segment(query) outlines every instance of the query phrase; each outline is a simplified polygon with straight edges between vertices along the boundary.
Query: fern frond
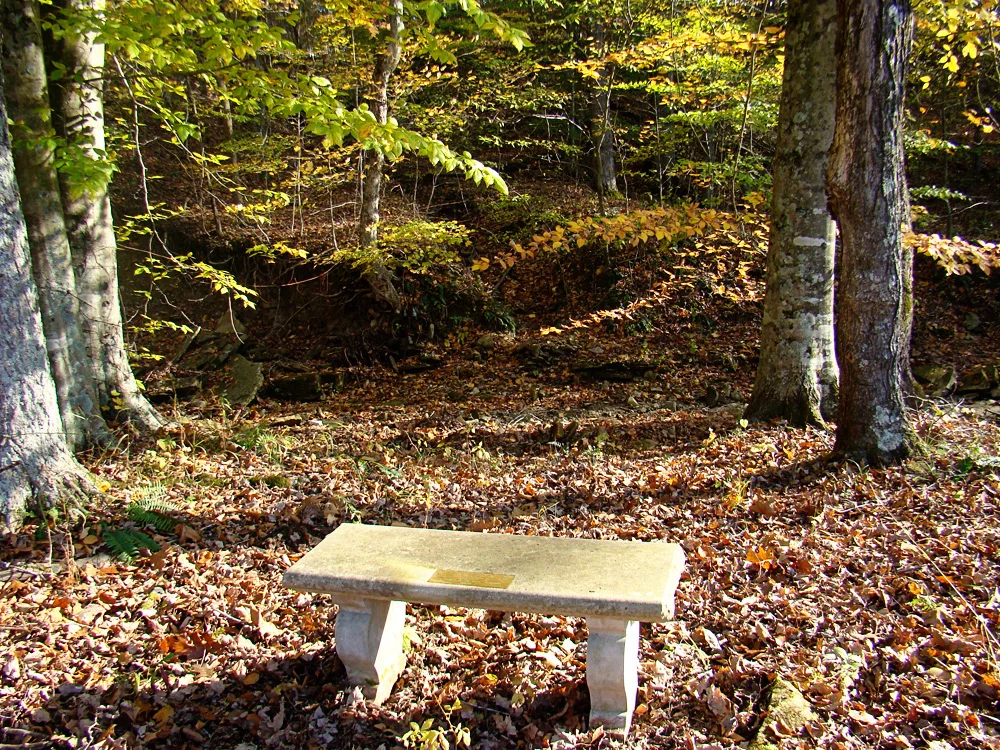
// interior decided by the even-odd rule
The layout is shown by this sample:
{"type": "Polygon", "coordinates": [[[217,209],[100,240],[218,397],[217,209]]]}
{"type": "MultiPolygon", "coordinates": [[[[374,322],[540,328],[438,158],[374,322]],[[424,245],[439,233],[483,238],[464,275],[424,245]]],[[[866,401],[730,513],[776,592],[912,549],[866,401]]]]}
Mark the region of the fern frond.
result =
{"type": "Polygon", "coordinates": [[[129,529],[104,530],[104,541],[115,556],[126,562],[133,562],[143,549],[154,553],[160,549],[160,545],[153,539],[145,533],[129,529]]]}
{"type": "Polygon", "coordinates": [[[166,514],[181,511],[180,507],[159,497],[153,496],[138,499],[131,503],[127,510],[127,516],[139,524],[145,526],[149,525],[164,533],[172,532],[176,526],[177,520],[166,514]]]}

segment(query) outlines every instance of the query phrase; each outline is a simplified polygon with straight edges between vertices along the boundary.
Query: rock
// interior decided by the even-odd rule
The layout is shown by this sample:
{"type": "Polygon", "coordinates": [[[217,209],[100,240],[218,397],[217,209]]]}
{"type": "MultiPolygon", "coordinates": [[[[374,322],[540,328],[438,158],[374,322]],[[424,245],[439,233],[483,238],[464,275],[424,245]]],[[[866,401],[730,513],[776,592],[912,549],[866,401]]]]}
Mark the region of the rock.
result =
{"type": "Polygon", "coordinates": [[[923,388],[925,395],[932,398],[939,398],[947,395],[955,388],[957,380],[954,367],[950,365],[943,365],[927,364],[912,368],[913,374],[923,388]]]}
{"type": "Polygon", "coordinates": [[[722,411],[734,417],[738,420],[743,418],[746,407],[746,404],[738,401],[727,404],[722,407],[722,411]]]}
{"type": "Polygon", "coordinates": [[[175,363],[184,357],[201,332],[202,330],[201,326],[197,326],[186,335],[176,350],[171,360],[171,363],[175,363]]]}
{"type": "Polygon", "coordinates": [[[196,376],[174,378],[160,383],[150,389],[147,394],[148,398],[155,403],[165,403],[177,399],[186,399],[197,395],[202,389],[202,380],[196,376]]]}
{"type": "Polygon", "coordinates": [[[709,385],[706,390],[701,399],[707,406],[712,407],[716,406],[720,400],[720,394],[718,389],[713,386],[709,385]]]}
{"type": "Polygon", "coordinates": [[[975,312],[971,312],[963,319],[963,326],[970,332],[974,332],[981,328],[981,320],[975,312]]]}
{"type": "Polygon", "coordinates": [[[272,474],[260,477],[254,477],[251,481],[273,489],[289,489],[292,485],[290,479],[284,475],[276,474],[272,474]]]}
{"type": "Polygon", "coordinates": [[[709,407],[714,407],[728,403],[734,398],[734,392],[731,386],[727,383],[723,383],[718,385],[709,384],[706,388],[706,392],[699,399],[709,407]]]}
{"type": "Polygon", "coordinates": [[[322,396],[322,390],[319,375],[316,371],[279,376],[270,378],[264,394],[283,400],[307,402],[319,400],[322,396]]]}
{"type": "Polygon", "coordinates": [[[513,352],[516,356],[531,359],[536,359],[540,357],[542,353],[542,347],[538,342],[526,341],[519,344],[514,348],[513,352]]]}
{"type": "Polygon", "coordinates": [[[406,360],[398,365],[398,372],[404,374],[414,374],[436,369],[442,366],[444,360],[440,357],[435,355],[423,355],[419,358],[406,360]]]}
{"type": "Polygon", "coordinates": [[[209,344],[199,348],[189,360],[185,360],[184,365],[185,369],[204,370],[214,370],[224,365],[232,355],[238,352],[244,346],[238,342],[227,342],[223,340],[214,340],[209,344]]]}
{"type": "Polygon", "coordinates": [[[806,725],[819,719],[812,707],[795,685],[779,676],[773,682],[767,708],[767,717],[756,736],[748,746],[748,750],[762,750],[772,745],[767,736],[768,727],[780,723],[782,736],[789,734],[796,734],[806,725]]]}
{"type": "Polygon", "coordinates": [[[994,362],[974,367],[965,373],[958,379],[957,392],[962,394],[983,393],[988,393],[1000,384],[1000,375],[998,375],[998,364],[994,362]]]}
{"type": "Polygon", "coordinates": [[[245,341],[247,337],[247,330],[244,324],[228,311],[222,314],[213,333],[245,341]]]}
{"type": "Polygon", "coordinates": [[[174,392],[178,398],[188,398],[194,396],[202,390],[202,380],[196,376],[190,376],[173,379],[172,384],[174,392]]]}
{"type": "Polygon", "coordinates": [[[629,382],[642,377],[654,367],[648,363],[639,361],[618,360],[603,363],[585,362],[572,367],[572,372],[586,379],[616,382],[629,382]]]}
{"type": "Polygon", "coordinates": [[[558,420],[551,425],[548,432],[550,441],[566,444],[570,444],[577,438],[579,430],[579,423],[575,421],[566,424],[562,420],[558,420]]]}
{"type": "Polygon", "coordinates": [[[477,348],[484,351],[491,351],[495,349],[497,344],[496,341],[496,337],[492,334],[488,333],[481,336],[476,343],[477,348]]]}
{"type": "Polygon", "coordinates": [[[237,354],[231,362],[228,373],[229,383],[223,388],[223,395],[231,405],[244,406],[255,400],[260,389],[264,385],[263,364],[252,362],[237,354]]]}
{"type": "Polygon", "coordinates": [[[324,386],[331,386],[335,392],[339,392],[343,391],[351,380],[351,376],[349,372],[345,370],[334,370],[332,371],[323,371],[318,374],[320,384],[324,386]]]}

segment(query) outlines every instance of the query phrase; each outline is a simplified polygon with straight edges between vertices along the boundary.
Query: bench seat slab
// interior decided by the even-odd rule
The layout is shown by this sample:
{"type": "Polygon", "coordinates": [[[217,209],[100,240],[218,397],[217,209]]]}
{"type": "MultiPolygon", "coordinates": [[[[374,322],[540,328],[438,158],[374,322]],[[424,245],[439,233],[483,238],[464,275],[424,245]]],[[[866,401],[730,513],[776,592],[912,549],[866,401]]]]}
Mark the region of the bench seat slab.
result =
{"type": "Polygon", "coordinates": [[[342,524],[286,572],[283,585],[296,590],[379,599],[578,617],[598,616],[645,622],[672,620],[674,593],[684,566],[684,555],[679,545],[670,543],[521,536],[351,524],[342,524]]]}

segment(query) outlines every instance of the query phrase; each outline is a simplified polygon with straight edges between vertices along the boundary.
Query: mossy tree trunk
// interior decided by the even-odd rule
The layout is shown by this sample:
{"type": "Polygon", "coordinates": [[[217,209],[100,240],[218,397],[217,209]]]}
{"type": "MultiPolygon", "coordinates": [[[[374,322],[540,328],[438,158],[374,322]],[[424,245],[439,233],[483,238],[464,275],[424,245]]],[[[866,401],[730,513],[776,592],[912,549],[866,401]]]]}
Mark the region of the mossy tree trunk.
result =
{"type": "MultiPolygon", "coordinates": [[[[144,431],[155,431],[166,423],[140,391],[130,366],[124,340],[123,320],[118,285],[117,248],[110,202],[105,181],[90,180],[84,189],[74,177],[63,173],[60,177],[64,213],[71,247],[80,307],[81,328],[102,409],[125,413],[133,425],[144,431]]],[[[65,139],[81,147],[87,156],[97,162],[105,156],[105,133],[103,99],[104,45],[98,41],[96,32],[89,32],[61,39],[61,56],[68,72],[59,90],[61,123],[65,139]]],[[[103,0],[66,0],[66,7],[83,15],[103,11],[103,0]]]]}
{"type": "Polygon", "coordinates": [[[3,95],[0,90],[0,317],[4,321],[0,328],[0,523],[6,532],[15,529],[25,509],[36,503],[59,503],[81,499],[93,491],[85,472],[70,452],[64,439],[58,399],[51,375],[37,293],[32,274],[26,227],[19,202],[3,95]]]}
{"type": "MultiPolygon", "coordinates": [[[[379,124],[385,124],[388,120],[389,105],[388,101],[389,83],[401,57],[401,36],[403,29],[403,0],[391,0],[388,32],[385,49],[377,58],[374,74],[373,94],[369,102],[370,110],[379,124]]],[[[366,166],[364,171],[360,235],[360,245],[365,248],[374,247],[378,239],[380,216],[380,206],[385,159],[382,153],[376,149],[370,149],[364,153],[366,166]]],[[[376,258],[369,265],[363,276],[377,298],[387,303],[397,312],[402,309],[402,300],[394,285],[393,273],[376,258]]]]}
{"type": "Polygon", "coordinates": [[[838,387],[838,373],[834,340],[834,266],[836,227],[828,211],[825,181],[835,115],[835,80],[836,0],[788,0],[785,57],[773,175],[770,241],[767,262],[767,287],[761,331],[761,351],[753,394],[745,416],[755,422],[781,417],[796,426],[820,423],[835,416],[838,387]]]}
{"type": "Polygon", "coordinates": [[[79,327],[79,308],[71,254],[55,167],[55,151],[40,25],[40,9],[37,0],[9,0],[0,4],[0,33],[3,39],[3,70],[8,111],[12,124],[13,155],[22,208],[27,226],[33,275],[38,292],[49,361],[68,447],[73,451],[108,440],[108,432],[99,410],[95,386],[79,327]]]}
{"type": "MultiPolygon", "coordinates": [[[[602,64],[591,94],[589,105],[590,128],[595,157],[595,186],[602,204],[600,211],[604,210],[603,201],[607,194],[617,193],[617,175],[614,134],[611,122],[611,91],[614,71],[608,65],[602,64]]],[[[590,55],[597,58],[603,58],[607,53],[606,29],[603,20],[595,20],[593,27],[590,55]]]]}
{"type": "Polygon", "coordinates": [[[836,453],[874,466],[901,462],[909,454],[911,435],[904,404],[912,310],[912,253],[903,246],[906,200],[903,146],[904,89],[907,58],[912,41],[913,15],[909,0],[837,0],[838,17],[837,60],[837,120],[828,173],[829,202],[840,228],[842,244],[841,263],[836,300],[837,315],[836,346],[841,373],[836,453]]]}

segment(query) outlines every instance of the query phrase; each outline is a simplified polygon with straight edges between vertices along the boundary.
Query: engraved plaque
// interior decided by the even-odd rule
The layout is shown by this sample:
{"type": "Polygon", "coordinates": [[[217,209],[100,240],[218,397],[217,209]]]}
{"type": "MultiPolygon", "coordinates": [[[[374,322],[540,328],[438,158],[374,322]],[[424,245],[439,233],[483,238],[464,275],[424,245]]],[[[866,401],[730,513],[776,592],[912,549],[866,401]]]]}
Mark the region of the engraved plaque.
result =
{"type": "Polygon", "coordinates": [[[450,585],[456,585],[486,588],[506,589],[514,579],[512,575],[488,573],[469,571],[439,569],[428,579],[428,583],[436,583],[450,585]]]}

